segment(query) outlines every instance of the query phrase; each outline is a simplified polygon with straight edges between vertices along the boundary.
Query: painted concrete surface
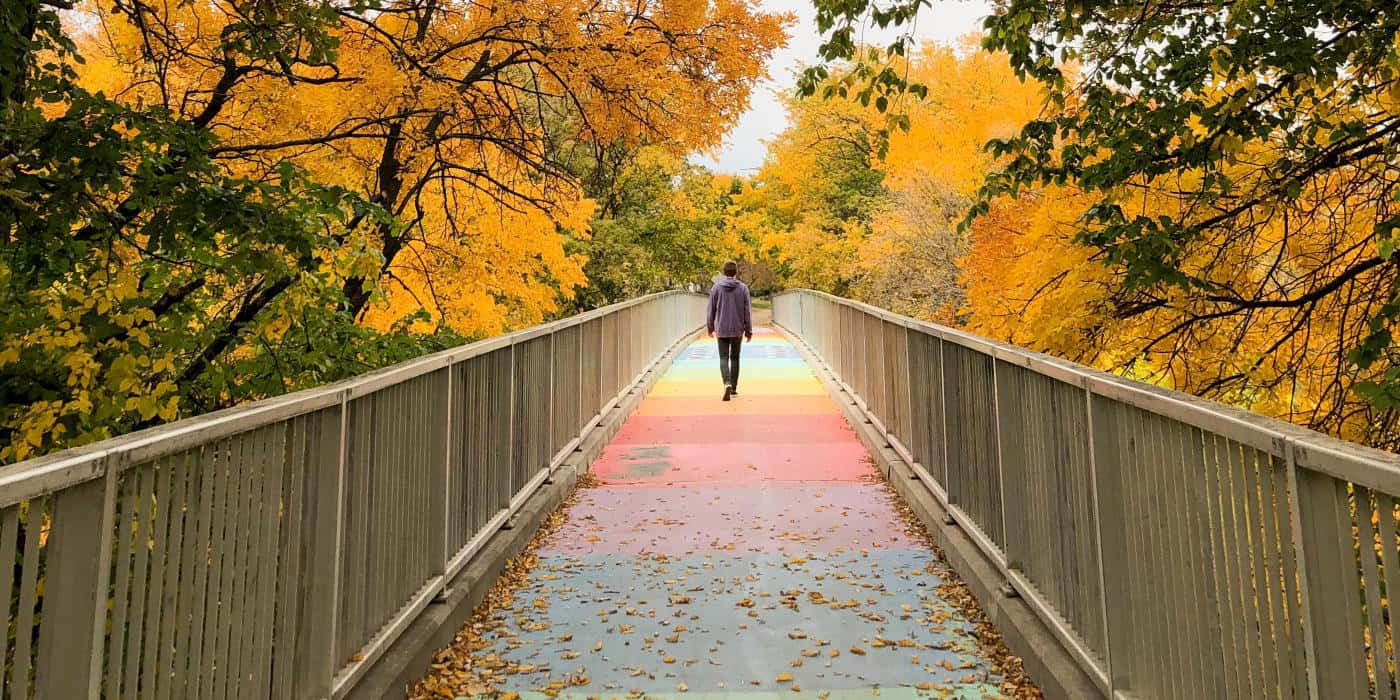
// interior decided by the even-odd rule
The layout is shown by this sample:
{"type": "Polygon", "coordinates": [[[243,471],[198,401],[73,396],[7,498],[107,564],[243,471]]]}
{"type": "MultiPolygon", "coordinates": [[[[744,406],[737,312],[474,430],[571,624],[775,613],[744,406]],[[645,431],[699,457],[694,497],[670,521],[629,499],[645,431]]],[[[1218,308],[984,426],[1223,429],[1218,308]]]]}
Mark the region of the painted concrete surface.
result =
{"type": "Polygon", "coordinates": [[[704,338],[684,351],[593,465],[600,486],[583,490],[561,526],[540,546],[538,564],[482,653],[509,674],[503,688],[529,696],[547,689],[567,697],[680,696],[764,698],[821,695],[839,700],[858,697],[997,697],[998,678],[978,654],[966,620],[937,595],[947,570],[919,541],[909,536],[867,453],[796,349],[776,333],[761,329],[742,351],[738,398],[722,403],[715,342],[704,338]]]}

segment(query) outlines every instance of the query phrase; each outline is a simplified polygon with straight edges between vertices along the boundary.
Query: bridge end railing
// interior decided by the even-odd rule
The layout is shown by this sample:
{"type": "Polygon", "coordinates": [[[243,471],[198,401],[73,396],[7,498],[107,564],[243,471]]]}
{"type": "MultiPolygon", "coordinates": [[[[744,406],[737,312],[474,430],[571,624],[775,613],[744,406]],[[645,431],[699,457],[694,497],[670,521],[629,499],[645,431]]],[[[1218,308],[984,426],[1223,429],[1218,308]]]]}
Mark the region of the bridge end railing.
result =
{"type": "Polygon", "coordinates": [[[1400,490],[1400,458],[1211,401],[1106,374],[1083,366],[806,289],[775,296],[774,320],[817,354],[960,526],[1109,697],[1178,697],[1395,698],[1397,662],[1391,596],[1400,590],[1396,500],[1400,490]]]}

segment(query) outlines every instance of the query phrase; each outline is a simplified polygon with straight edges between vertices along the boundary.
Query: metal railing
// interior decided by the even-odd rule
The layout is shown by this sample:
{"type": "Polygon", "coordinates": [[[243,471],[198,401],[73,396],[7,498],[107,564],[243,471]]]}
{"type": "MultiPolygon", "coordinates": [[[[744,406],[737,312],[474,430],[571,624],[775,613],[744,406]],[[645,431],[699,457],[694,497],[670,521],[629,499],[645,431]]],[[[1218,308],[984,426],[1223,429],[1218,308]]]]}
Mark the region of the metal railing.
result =
{"type": "Polygon", "coordinates": [[[823,360],[916,474],[1108,696],[1128,698],[1395,698],[1396,657],[1391,600],[1400,585],[1395,496],[1400,493],[1400,457],[1341,441],[1296,426],[818,292],[800,289],[774,298],[774,320],[809,346],[823,360]]]}
{"type": "Polygon", "coordinates": [[[0,468],[0,561],[14,564],[0,579],[0,601],[8,602],[8,629],[0,643],[0,697],[283,698],[340,697],[353,684],[663,353],[701,326],[704,298],[670,291],[421,358],[343,382],[250,404],[0,468]]]}

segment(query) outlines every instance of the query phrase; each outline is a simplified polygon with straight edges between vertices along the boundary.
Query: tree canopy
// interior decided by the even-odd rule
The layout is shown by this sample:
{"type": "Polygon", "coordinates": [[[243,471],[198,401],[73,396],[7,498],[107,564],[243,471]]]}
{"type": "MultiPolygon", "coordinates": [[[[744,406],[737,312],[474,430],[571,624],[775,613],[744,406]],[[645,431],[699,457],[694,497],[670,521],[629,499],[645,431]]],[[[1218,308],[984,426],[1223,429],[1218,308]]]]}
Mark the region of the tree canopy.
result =
{"type": "MultiPolygon", "coordinates": [[[[997,290],[998,295],[1021,298],[1021,307],[1066,294],[1086,301],[1080,323],[1058,323],[1056,343],[1024,342],[1164,381],[1175,387],[1257,408],[1348,437],[1392,446],[1400,378],[1394,330],[1400,308],[1395,237],[1400,218],[1400,175],[1394,155],[1400,151],[1400,10],[1392,2],[1145,2],[1005,0],[985,19],[984,49],[1004,55],[1017,76],[1043,89],[1043,107],[1015,132],[990,141],[995,161],[965,218],[963,228],[1009,227],[1015,235],[997,239],[1044,262],[1040,273],[997,290]],[[1033,229],[1059,243],[1038,246],[1025,238],[1033,229]]],[[[906,27],[929,3],[817,0],[819,19],[829,32],[822,56],[833,63],[810,71],[801,87],[810,94],[845,92],[896,114],[909,114],[928,88],[897,69],[908,39],[873,52],[852,43],[853,30],[867,23],[906,27]]]]}

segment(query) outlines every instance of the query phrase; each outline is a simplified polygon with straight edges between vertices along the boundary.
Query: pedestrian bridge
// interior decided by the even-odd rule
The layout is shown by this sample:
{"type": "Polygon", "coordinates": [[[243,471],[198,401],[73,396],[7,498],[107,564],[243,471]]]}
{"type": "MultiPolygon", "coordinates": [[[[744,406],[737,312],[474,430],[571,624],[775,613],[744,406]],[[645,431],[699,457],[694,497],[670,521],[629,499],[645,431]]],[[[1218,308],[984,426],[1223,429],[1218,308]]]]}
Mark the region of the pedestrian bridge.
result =
{"type": "Polygon", "coordinates": [[[0,697],[305,698],[468,695],[491,692],[608,695],[808,693],[825,697],[991,697],[1020,691],[955,597],[958,575],[1048,696],[1147,698],[1395,698],[1396,659],[1389,596],[1400,580],[1395,501],[1400,479],[1396,457],[1258,416],[823,294],[793,290],[773,299],[774,329],[745,346],[738,398],[721,403],[711,341],[696,340],[705,300],[678,292],[659,294],[433,355],[344,382],[182,421],[0,469],[0,557],[13,565],[0,579],[10,623],[0,645],[0,697]],[[519,590],[467,616],[503,568],[519,590]],[[555,517],[546,517],[590,464],[592,478],[555,517]]]}

